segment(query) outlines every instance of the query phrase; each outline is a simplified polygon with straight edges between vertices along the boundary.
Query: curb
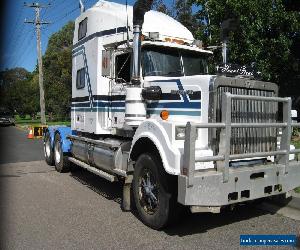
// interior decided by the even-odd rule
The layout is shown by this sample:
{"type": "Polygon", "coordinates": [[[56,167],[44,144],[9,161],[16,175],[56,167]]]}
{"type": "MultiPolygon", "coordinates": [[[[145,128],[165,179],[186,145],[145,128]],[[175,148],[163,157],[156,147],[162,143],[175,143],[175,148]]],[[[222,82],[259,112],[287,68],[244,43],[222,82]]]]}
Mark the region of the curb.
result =
{"type": "Polygon", "coordinates": [[[281,196],[272,197],[269,201],[265,201],[259,205],[255,206],[259,209],[265,210],[274,213],[282,215],[286,217],[292,218],[292,219],[300,221],[300,194],[293,192],[291,197],[290,197],[286,199],[283,195],[281,196]]]}
{"type": "Polygon", "coordinates": [[[28,126],[26,125],[27,126],[22,126],[18,124],[15,124],[15,126],[18,130],[19,129],[23,131],[27,131],[28,130],[28,126]]]}
{"type": "Polygon", "coordinates": [[[257,205],[257,208],[263,210],[267,211],[272,213],[281,215],[295,220],[300,221],[300,213],[299,209],[294,208],[289,206],[284,206],[272,203],[266,202],[264,202],[259,205],[257,205]]]}
{"type": "Polygon", "coordinates": [[[299,210],[299,214],[300,212],[300,197],[295,197],[297,196],[291,195],[293,196],[285,200],[281,200],[275,201],[278,205],[289,207],[299,210]]]}

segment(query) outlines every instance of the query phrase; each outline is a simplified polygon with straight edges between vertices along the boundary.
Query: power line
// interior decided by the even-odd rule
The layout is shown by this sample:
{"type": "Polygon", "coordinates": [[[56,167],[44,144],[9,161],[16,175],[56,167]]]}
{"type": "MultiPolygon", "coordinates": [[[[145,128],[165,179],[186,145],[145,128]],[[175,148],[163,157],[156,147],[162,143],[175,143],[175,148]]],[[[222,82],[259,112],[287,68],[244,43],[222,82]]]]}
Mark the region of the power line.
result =
{"type": "Polygon", "coordinates": [[[28,36],[29,40],[27,41],[29,41],[25,49],[23,51],[22,49],[22,53],[18,58],[17,57],[15,61],[16,61],[14,65],[16,68],[17,63],[19,63],[19,65],[23,65],[22,64],[27,57],[28,53],[33,50],[32,49],[33,47],[32,48],[33,43],[31,42],[33,39],[35,34],[34,29],[31,35],[32,36],[28,36]]]}
{"type": "Polygon", "coordinates": [[[17,66],[17,63],[23,61],[22,58],[23,60],[24,55],[27,55],[27,51],[32,48],[32,42],[31,42],[33,38],[35,33],[34,34],[34,29],[30,30],[32,31],[27,32],[27,36],[28,35],[23,41],[23,46],[14,50],[13,56],[13,60],[12,64],[13,66],[17,66]],[[20,55],[16,55],[19,50],[20,52],[21,47],[22,48],[22,53],[20,55]],[[24,45],[26,47],[23,49],[24,45]]]}
{"type": "Polygon", "coordinates": [[[19,22],[21,22],[21,20],[23,12],[23,8],[22,7],[18,10],[17,15],[17,17],[15,22],[11,29],[9,37],[10,37],[9,41],[13,41],[14,39],[12,38],[15,38],[16,32],[14,32],[16,29],[19,22]]]}
{"type": "Polygon", "coordinates": [[[52,7],[50,11],[47,11],[44,17],[47,18],[51,15],[52,20],[53,19],[57,19],[55,18],[63,11],[61,10],[65,10],[69,9],[69,7],[74,5],[75,4],[71,2],[71,5],[70,2],[66,1],[65,1],[62,3],[60,3],[56,4],[55,1],[51,1],[53,2],[50,2],[52,7]],[[55,14],[59,13],[58,14],[58,15],[55,14]],[[57,8],[58,7],[60,8],[57,8]]]}

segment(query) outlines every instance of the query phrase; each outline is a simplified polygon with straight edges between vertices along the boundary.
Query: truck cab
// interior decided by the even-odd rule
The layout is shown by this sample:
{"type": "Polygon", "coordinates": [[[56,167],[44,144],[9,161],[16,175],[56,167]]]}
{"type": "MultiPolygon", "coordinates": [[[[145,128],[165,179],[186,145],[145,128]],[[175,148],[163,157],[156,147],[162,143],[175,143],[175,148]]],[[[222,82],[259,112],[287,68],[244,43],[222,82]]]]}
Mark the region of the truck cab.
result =
{"type": "Polygon", "coordinates": [[[105,1],[100,1],[91,8],[80,15],[75,22],[72,58],[72,85],[71,128],[58,126],[47,128],[44,138],[45,157],[48,164],[55,165],[56,171],[65,172],[70,171],[70,164],[75,164],[110,181],[120,181],[124,183],[122,208],[129,211],[133,200],[143,223],[155,229],[165,227],[177,211],[178,204],[190,207],[192,212],[220,212],[222,207],[271,196],[285,194],[300,185],[300,165],[292,155],[300,152],[290,146],[292,128],[300,126],[291,122],[291,98],[278,98],[278,88],[276,84],[262,81],[243,76],[208,75],[208,62],[212,52],[197,46],[191,32],[178,22],[164,14],[154,11],[146,11],[141,22],[132,22],[141,6],[138,4],[133,7],[105,1]]]}

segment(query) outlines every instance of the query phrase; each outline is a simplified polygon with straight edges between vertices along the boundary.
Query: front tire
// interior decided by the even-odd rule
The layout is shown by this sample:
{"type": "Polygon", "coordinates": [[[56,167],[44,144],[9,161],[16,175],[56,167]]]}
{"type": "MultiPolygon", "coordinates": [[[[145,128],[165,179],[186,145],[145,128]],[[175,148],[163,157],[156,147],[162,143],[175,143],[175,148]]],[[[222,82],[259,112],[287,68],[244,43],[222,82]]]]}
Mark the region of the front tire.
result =
{"type": "Polygon", "coordinates": [[[62,149],[62,145],[61,138],[59,134],[56,134],[55,136],[54,153],[54,157],[55,167],[56,171],[62,173],[69,172],[70,170],[70,163],[68,159],[68,155],[64,154],[62,149]]]}
{"type": "Polygon", "coordinates": [[[136,162],[134,173],[133,184],[133,192],[135,204],[140,218],[143,223],[148,226],[154,229],[160,229],[166,226],[169,222],[172,216],[175,211],[174,202],[168,181],[169,177],[164,171],[161,161],[158,156],[149,153],[141,154],[136,162]]]}
{"type": "Polygon", "coordinates": [[[54,157],[53,150],[51,146],[51,142],[50,133],[47,131],[44,137],[44,152],[45,160],[48,165],[53,166],[54,164],[54,157]]]}

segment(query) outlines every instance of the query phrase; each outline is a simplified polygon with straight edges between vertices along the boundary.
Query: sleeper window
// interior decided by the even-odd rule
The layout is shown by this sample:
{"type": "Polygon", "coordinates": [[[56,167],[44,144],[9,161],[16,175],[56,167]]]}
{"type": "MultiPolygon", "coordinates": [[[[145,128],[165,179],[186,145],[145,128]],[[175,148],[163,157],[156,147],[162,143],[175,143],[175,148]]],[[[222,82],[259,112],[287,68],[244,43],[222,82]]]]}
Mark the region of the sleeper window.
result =
{"type": "Polygon", "coordinates": [[[78,40],[80,40],[86,36],[87,30],[87,18],[84,19],[84,20],[79,23],[78,34],[78,40]]]}
{"type": "Polygon", "coordinates": [[[85,87],[85,68],[83,68],[77,71],[76,84],[77,89],[81,89],[85,87]]]}

